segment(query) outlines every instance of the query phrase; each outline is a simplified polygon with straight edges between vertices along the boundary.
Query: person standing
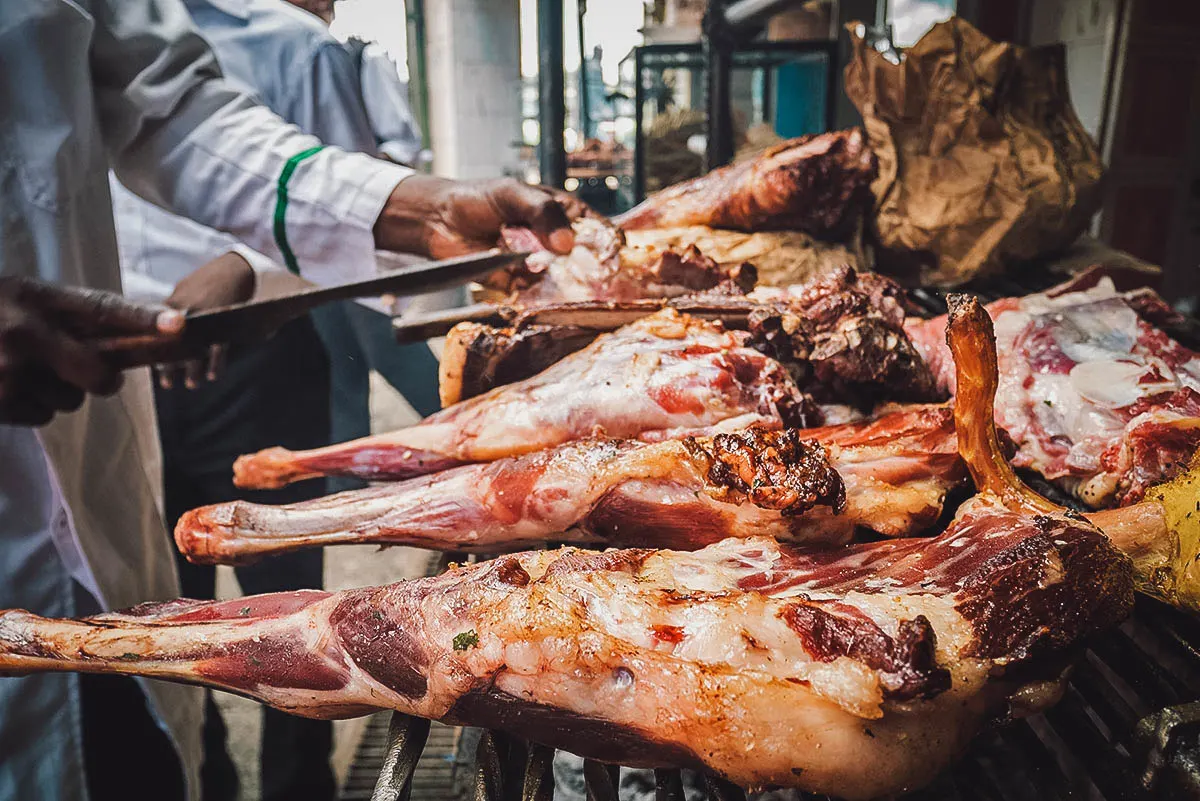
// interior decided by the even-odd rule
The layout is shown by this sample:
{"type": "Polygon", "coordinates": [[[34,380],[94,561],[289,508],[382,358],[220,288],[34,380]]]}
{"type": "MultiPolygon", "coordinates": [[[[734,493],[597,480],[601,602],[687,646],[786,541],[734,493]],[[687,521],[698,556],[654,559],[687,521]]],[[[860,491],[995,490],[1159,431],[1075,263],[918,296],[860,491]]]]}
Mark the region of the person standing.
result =
{"type": "MultiPolygon", "coordinates": [[[[331,442],[330,358],[310,314],[286,324],[267,341],[230,350],[217,380],[155,386],[155,402],[162,453],[165,515],[169,533],[184,513],[199,506],[238,499],[272,503],[292,503],[321,496],[328,490],[324,481],[302,482],[274,492],[245,491],[233,485],[231,466],[239,454],[276,445],[304,450],[331,442]]],[[[339,44],[330,42],[320,23],[276,0],[185,0],[191,19],[211,46],[227,80],[321,141],[350,150],[373,152],[365,119],[349,94],[351,74],[339,44]]],[[[256,275],[287,269],[225,234],[169,212],[138,197],[114,180],[112,187],[125,292],[140,300],[164,302],[197,310],[222,304],[220,293],[204,290],[238,283],[237,274],[253,288],[256,275]]],[[[332,722],[301,718],[263,707],[259,779],[262,800],[332,801],[337,790],[331,764],[332,722]]],[[[324,553],[319,549],[267,559],[235,569],[240,588],[246,595],[323,587],[324,553]]],[[[205,691],[201,784],[204,801],[237,801],[239,778],[228,749],[226,724],[210,690],[205,691]]],[[[216,592],[216,569],[209,565],[193,565],[176,552],[182,596],[210,600],[216,592]]],[[[339,395],[339,402],[367,405],[366,391],[339,395]]],[[[362,356],[342,350],[334,358],[361,362],[362,356]]],[[[347,310],[318,311],[340,322],[347,310]]]]}
{"type": "MultiPolygon", "coordinates": [[[[223,80],[214,57],[177,0],[34,0],[0,5],[0,243],[0,538],[0,604],[46,615],[69,615],[175,597],[179,588],[158,505],[157,449],[148,373],[132,372],[118,392],[112,373],[90,343],[94,337],[126,332],[178,330],[180,316],[113,298],[121,287],[107,170],[145,198],[237,237],[275,261],[295,263],[302,275],[319,284],[372,276],[376,247],[441,258],[487,247],[504,224],[530,224],[554,250],[570,249],[572,237],[563,207],[544,192],[509,182],[465,184],[419,175],[364,155],[344,152],[296,130],[223,80]]],[[[197,797],[200,695],[190,688],[117,678],[125,701],[112,713],[113,686],[89,686],[77,676],[59,674],[0,680],[0,801],[197,797]]]]}
{"type": "Polygon", "coordinates": [[[412,112],[408,84],[400,78],[397,65],[380,44],[352,37],[344,45],[357,66],[362,98],[380,155],[402,165],[417,167],[423,150],[423,138],[412,112]]]}

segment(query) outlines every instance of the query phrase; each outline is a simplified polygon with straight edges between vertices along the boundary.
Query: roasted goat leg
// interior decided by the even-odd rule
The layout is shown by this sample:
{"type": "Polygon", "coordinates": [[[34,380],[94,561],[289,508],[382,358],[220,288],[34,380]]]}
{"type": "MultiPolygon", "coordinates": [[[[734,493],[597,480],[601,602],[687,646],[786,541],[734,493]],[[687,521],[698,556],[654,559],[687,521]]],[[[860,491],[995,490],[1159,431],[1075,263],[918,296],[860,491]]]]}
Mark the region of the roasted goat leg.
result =
{"type": "Polygon", "coordinates": [[[446,409],[413,426],[398,431],[299,453],[277,447],[239,458],[234,466],[235,482],[242,487],[271,488],[322,475],[350,475],[372,480],[396,480],[437,472],[453,466],[533,452],[602,432],[610,437],[661,439],[681,434],[732,429],[758,421],[772,427],[812,425],[818,417],[817,407],[798,387],[782,365],[746,344],[749,335],[666,310],[605,336],[529,380],[509,385],[446,409]]]}
{"type": "Polygon", "coordinates": [[[402,544],[438,549],[492,553],[527,548],[549,540],[604,547],[650,546],[692,551],[728,537],[770,536],[793,543],[837,545],[847,542],[857,525],[891,536],[919,534],[938,519],[947,490],[965,477],[955,440],[951,410],[942,406],[919,406],[881,416],[875,420],[819,429],[771,431],[756,429],[650,444],[629,440],[584,440],[544,451],[284,506],[270,506],[238,501],[194,509],[180,520],[174,533],[180,550],[196,563],[237,563],[301,548],[348,543],[402,544]]]}
{"type": "Polygon", "coordinates": [[[860,130],[854,129],[792,139],[766,150],[762,154],[659,191],[615,220],[623,229],[658,228],[697,225],[745,231],[774,230],[799,230],[825,239],[846,235],[853,227],[870,196],[869,187],[877,172],[877,163],[860,130]]]}
{"type": "Polygon", "coordinates": [[[177,680],[231,690],[297,714],[338,718],[382,707],[453,723],[493,728],[599,760],[638,766],[685,766],[711,770],[740,785],[793,787],[853,799],[868,799],[918,788],[938,774],[988,719],[1037,711],[1056,697],[1066,659],[1083,638],[1123,620],[1132,606],[1131,563],[1087,520],[1055,510],[1019,486],[998,447],[987,408],[966,420],[986,431],[959,438],[962,451],[983,490],[937,538],[892,540],[825,550],[794,550],[768,539],[726,540],[696,552],[648,550],[526,552],[451,570],[442,576],[337,593],[296,592],[219,602],[173,602],[77,621],[44,619],[19,610],[0,614],[0,671],[13,674],[53,670],[108,672],[177,680]]]}

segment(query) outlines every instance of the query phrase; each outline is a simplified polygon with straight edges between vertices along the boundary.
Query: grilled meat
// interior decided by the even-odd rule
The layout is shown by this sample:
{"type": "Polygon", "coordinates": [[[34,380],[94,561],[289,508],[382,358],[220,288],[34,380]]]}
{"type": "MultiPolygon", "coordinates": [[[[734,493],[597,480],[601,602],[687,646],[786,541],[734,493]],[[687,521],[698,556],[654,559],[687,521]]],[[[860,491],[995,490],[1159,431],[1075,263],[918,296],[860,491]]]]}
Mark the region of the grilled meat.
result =
{"type": "Polygon", "coordinates": [[[819,420],[817,406],[802,393],[783,366],[747,345],[748,335],[665,310],[604,337],[534,377],[465,401],[400,431],[300,453],[274,448],[237,459],[234,481],[245,487],[269,488],[320,475],[350,475],[373,480],[402,479],[443,470],[456,465],[529,453],[602,432],[609,437],[654,439],[740,428],[759,421],[771,427],[812,425],[819,420]]]}
{"type": "Polygon", "coordinates": [[[802,137],[779,144],[757,156],[657,192],[635,208],[615,219],[624,229],[657,228],[697,225],[745,231],[776,230],[799,230],[828,240],[848,234],[870,198],[870,184],[877,174],[877,162],[858,129],[802,137]]]}
{"type": "Polygon", "coordinates": [[[439,396],[443,408],[502,386],[529,378],[569,355],[585,348],[597,338],[598,331],[576,326],[556,326],[534,325],[515,328],[502,328],[476,323],[465,322],[457,324],[448,334],[444,342],[439,368],[439,396]]]}
{"type": "Polygon", "coordinates": [[[756,284],[756,271],[747,264],[721,266],[694,247],[671,249],[626,246],[622,231],[604,218],[589,216],[574,221],[576,244],[570,254],[560,255],[546,250],[528,229],[510,229],[505,232],[505,244],[509,249],[533,252],[524,263],[495,273],[487,280],[487,286],[506,295],[508,302],[523,306],[562,302],[591,301],[626,301],[647,298],[667,298],[710,289],[726,284],[746,292],[756,284]]]}
{"type": "MultiPolygon", "coordinates": [[[[1180,474],[1200,445],[1200,355],[1171,340],[1138,313],[1163,315],[1166,306],[1145,291],[1129,294],[1118,293],[1109,279],[1090,274],[1046,293],[997,301],[988,308],[995,319],[1000,358],[1000,387],[996,409],[997,421],[1020,446],[1015,463],[1058,481],[1093,508],[1140,501],[1150,486],[1180,474]]],[[[909,322],[908,331],[945,388],[954,391],[954,368],[944,341],[945,318],[909,322]]]]}
{"type": "Polygon", "coordinates": [[[628,440],[586,440],[539,452],[285,506],[268,506],[238,501],[196,509],[183,517],[174,531],[180,550],[196,562],[235,563],[301,548],[344,543],[406,544],[438,549],[492,553],[537,545],[549,539],[593,546],[650,546],[692,551],[728,537],[772,536],[785,542],[843,544],[859,524],[891,537],[919,533],[938,519],[947,490],[964,477],[948,407],[912,407],[871,421],[809,430],[771,431],[751,429],[704,439],[692,438],[649,444],[628,440]]]}
{"type": "Polygon", "coordinates": [[[829,242],[799,231],[763,231],[745,232],[699,226],[676,228],[629,229],[624,231],[627,243],[638,246],[678,250],[694,246],[721,265],[734,266],[749,263],[755,267],[759,282],[768,286],[782,286],[810,281],[846,264],[861,268],[870,263],[856,237],[851,237],[849,242],[829,242]]]}
{"type": "MultiPolygon", "coordinates": [[[[0,614],[0,672],[71,670],[141,675],[226,688],[300,715],[341,718],[383,707],[455,723],[496,728],[596,759],[636,766],[687,766],[708,769],[744,786],[780,785],[861,800],[914,789],[934,778],[988,718],[1035,710],[1052,699],[1063,656],[1087,635],[1119,623],[1133,605],[1129,563],[1091,523],[1060,511],[1019,485],[999,449],[988,407],[968,412],[959,405],[960,448],[983,492],[965,504],[946,532],[936,538],[895,540],[821,551],[792,550],[769,539],[726,540],[693,553],[651,549],[529,552],[451,570],[443,576],[336,593],[293,592],[221,602],[176,601],[77,621],[44,619],[19,610],[0,614]]],[[[970,349],[987,333],[977,304],[951,326],[970,349]]],[[[963,373],[959,400],[989,400],[996,381],[963,373]]],[[[964,371],[989,367],[987,354],[959,359],[964,371]]]]}
{"type": "Polygon", "coordinates": [[[800,383],[820,401],[831,402],[835,400],[870,409],[883,400],[927,401],[940,398],[932,373],[904,331],[905,303],[902,289],[888,278],[844,267],[813,282],[784,288],[761,287],[747,296],[754,304],[747,321],[754,346],[784,363],[810,365],[813,379],[800,383]]]}
{"type": "Polygon", "coordinates": [[[904,332],[905,308],[902,290],[887,278],[842,266],[816,281],[785,288],[758,288],[747,296],[719,290],[657,302],[647,300],[621,304],[564,304],[551,308],[544,307],[518,318],[510,329],[463,322],[449,333],[444,351],[440,390],[444,401],[472,397],[495,386],[541,372],[573,348],[582,348],[608,319],[615,325],[665,305],[699,316],[714,317],[751,331],[751,344],[789,366],[802,387],[827,402],[847,402],[869,409],[881,400],[931,401],[941,397],[932,374],[904,332]],[[558,312],[577,322],[567,325],[546,325],[539,323],[558,312]]]}

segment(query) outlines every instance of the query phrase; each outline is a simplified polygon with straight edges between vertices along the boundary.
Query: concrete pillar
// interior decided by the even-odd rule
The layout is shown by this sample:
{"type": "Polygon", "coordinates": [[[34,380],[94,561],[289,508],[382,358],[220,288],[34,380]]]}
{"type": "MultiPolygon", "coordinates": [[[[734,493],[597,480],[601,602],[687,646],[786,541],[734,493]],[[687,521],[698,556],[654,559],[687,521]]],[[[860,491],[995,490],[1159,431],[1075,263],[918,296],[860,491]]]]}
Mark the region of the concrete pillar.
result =
{"type": "Polygon", "coordinates": [[[519,0],[425,0],[426,50],[434,175],[463,179],[498,177],[518,167],[517,147],[521,134],[519,19],[519,0]]]}

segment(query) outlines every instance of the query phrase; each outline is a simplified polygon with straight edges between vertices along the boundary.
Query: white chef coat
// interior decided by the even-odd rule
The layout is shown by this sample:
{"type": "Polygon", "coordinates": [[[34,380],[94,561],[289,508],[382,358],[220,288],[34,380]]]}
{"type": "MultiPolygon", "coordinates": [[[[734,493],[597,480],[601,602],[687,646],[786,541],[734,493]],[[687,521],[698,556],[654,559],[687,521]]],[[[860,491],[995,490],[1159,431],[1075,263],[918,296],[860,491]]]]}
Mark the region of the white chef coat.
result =
{"type": "MultiPolygon", "coordinates": [[[[356,68],[350,56],[318,17],[280,0],[184,0],[195,25],[213,49],[227,81],[325,144],[363,153],[376,153],[376,139],[358,92],[356,68]]],[[[201,265],[229,251],[240,253],[256,271],[282,270],[284,266],[224,233],[146,202],[113,179],[112,189],[125,294],[138,299],[160,301],[168,297],[177,283],[201,265]]],[[[322,283],[355,278],[354,273],[313,275],[310,269],[304,276],[322,283]]],[[[346,263],[335,267],[357,268],[362,265],[346,263]]]]}
{"type": "Polygon", "coordinates": [[[411,111],[408,84],[400,78],[396,64],[379,43],[368,43],[362,51],[359,68],[363,103],[380,152],[399,163],[415,166],[422,147],[422,137],[411,111]]]}
{"type": "MultiPolygon", "coordinates": [[[[221,80],[216,61],[177,0],[3,0],[0,14],[0,273],[114,290],[121,290],[107,174],[110,163],[123,183],[156,202],[232,234],[272,259],[282,260],[272,223],[278,184],[286,162],[318,145],[221,80]]],[[[51,615],[70,612],[70,577],[82,583],[109,609],[178,593],[174,564],[160,515],[157,446],[148,375],[131,373],[122,392],[110,399],[88,399],[78,413],[62,416],[41,430],[0,426],[0,602],[51,615]]],[[[409,172],[364,156],[326,148],[297,163],[290,180],[284,229],[303,274],[319,282],[374,273],[372,226],[391,191],[409,172]]],[[[70,676],[0,679],[0,798],[55,801],[84,798],[76,684],[70,676]]],[[[171,734],[187,769],[188,786],[195,795],[199,752],[200,695],[191,688],[145,681],[153,710],[171,734]]]]}

